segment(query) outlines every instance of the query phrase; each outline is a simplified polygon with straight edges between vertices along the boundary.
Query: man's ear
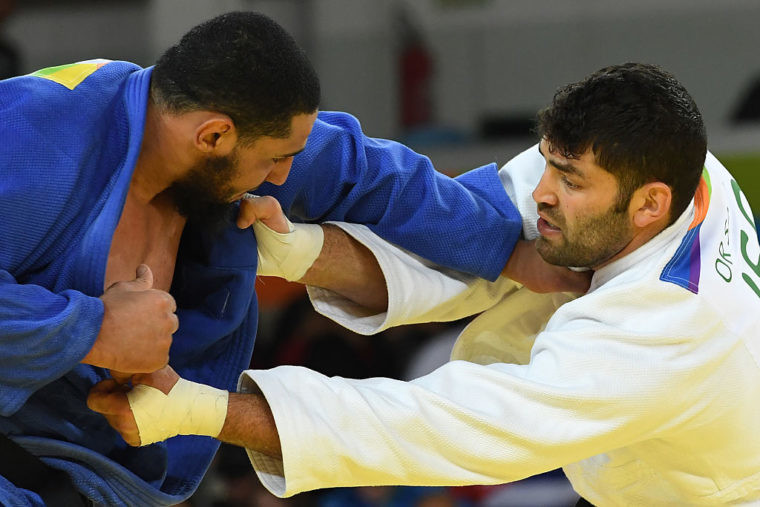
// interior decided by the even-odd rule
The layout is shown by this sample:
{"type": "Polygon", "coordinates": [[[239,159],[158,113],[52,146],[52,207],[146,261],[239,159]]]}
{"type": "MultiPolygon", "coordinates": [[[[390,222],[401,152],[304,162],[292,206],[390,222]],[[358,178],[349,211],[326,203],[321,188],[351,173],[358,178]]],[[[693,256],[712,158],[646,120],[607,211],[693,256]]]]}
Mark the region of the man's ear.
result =
{"type": "Polygon", "coordinates": [[[662,220],[667,221],[669,218],[672,199],[672,192],[670,188],[667,184],[658,181],[645,184],[634,192],[631,202],[633,212],[632,219],[635,226],[641,228],[647,227],[651,224],[662,220]]]}
{"type": "Polygon", "coordinates": [[[196,128],[194,134],[194,143],[197,149],[208,155],[219,156],[225,156],[232,152],[237,143],[238,137],[234,123],[230,117],[226,115],[218,113],[209,113],[209,116],[202,121],[196,128]]]}

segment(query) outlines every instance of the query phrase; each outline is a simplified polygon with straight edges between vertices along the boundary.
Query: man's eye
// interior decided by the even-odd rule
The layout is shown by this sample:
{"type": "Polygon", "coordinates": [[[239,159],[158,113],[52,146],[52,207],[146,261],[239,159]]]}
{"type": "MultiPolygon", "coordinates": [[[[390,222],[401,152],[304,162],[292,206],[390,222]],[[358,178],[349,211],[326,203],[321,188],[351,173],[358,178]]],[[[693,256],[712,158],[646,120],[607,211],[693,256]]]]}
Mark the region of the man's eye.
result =
{"type": "Polygon", "coordinates": [[[561,180],[562,182],[567,188],[575,190],[580,188],[580,186],[575,184],[569,180],[566,176],[562,176],[561,180]]]}
{"type": "Polygon", "coordinates": [[[274,157],[276,158],[272,158],[272,162],[276,164],[281,162],[285,160],[285,158],[283,157],[274,157]]]}

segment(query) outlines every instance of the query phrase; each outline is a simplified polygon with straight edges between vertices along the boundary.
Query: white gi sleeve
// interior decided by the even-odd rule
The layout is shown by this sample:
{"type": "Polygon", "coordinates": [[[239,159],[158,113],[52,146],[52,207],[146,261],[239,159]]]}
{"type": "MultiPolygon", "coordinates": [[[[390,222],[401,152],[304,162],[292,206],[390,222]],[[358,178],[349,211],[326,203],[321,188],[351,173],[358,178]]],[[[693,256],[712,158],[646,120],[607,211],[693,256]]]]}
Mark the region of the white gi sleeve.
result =
{"type": "MultiPolygon", "coordinates": [[[[314,308],[320,313],[359,334],[373,334],[396,325],[436,321],[451,321],[478,313],[491,307],[522,286],[503,276],[494,283],[435,265],[422,258],[382,240],[363,225],[333,222],[369,249],[377,260],[385,278],[389,297],[389,306],[386,313],[374,313],[331,291],[315,287],[307,287],[314,308]]],[[[499,175],[508,195],[523,216],[523,236],[529,240],[537,237],[537,217],[536,205],[532,198],[532,192],[542,175],[545,162],[535,145],[512,159],[500,169],[499,175]]]]}
{"type": "Polygon", "coordinates": [[[262,483],[277,497],[320,488],[368,485],[445,485],[496,484],[514,481],[642,440],[683,410],[683,402],[672,397],[694,379],[684,376],[676,383],[665,368],[652,375],[638,343],[632,349],[625,336],[610,337],[614,330],[592,324],[582,331],[545,332],[537,339],[529,366],[501,363],[481,365],[462,360],[449,362],[428,375],[409,382],[380,378],[358,380],[325,376],[302,367],[284,366],[269,370],[248,370],[240,377],[241,390],[260,389],[270,404],[280,437],[283,459],[278,461],[249,450],[248,455],[262,483]],[[588,334],[603,337],[602,356],[588,357],[588,334]]]}
{"type": "Polygon", "coordinates": [[[330,290],[311,286],[307,287],[308,293],[315,310],[354,332],[367,335],[376,333],[396,325],[438,321],[452,321],[478,313],[494,305],[506,295],[516,290],[520,285],[504,276],[493,282],[453,270],[437,266],[415,255],[380,238],[363,225],[338,222],[329,222],[339,227],[369,249],[377,260],[385,278],[388,291],[388,308],[386,312],[375,314],[350,300],[330,290]]]}

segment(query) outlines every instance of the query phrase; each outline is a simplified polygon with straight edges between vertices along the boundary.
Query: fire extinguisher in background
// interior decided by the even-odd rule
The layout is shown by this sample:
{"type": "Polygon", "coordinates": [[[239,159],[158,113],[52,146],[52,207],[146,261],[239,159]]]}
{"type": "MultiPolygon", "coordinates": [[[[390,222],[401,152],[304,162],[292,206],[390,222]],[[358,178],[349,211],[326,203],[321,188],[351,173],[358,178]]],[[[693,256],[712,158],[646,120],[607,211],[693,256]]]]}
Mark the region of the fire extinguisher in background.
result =
{"type": "Polygon", "coordinates": [[[401,126],[406,131],[425,126],[430,126],[433,122],[432,78],[434,66],[431,54],[423,39],[420,28],[413,22],[409,12],[400,6],[397,12],[398,30],[401,42],[399,55],[400,111],[401,126]]]}

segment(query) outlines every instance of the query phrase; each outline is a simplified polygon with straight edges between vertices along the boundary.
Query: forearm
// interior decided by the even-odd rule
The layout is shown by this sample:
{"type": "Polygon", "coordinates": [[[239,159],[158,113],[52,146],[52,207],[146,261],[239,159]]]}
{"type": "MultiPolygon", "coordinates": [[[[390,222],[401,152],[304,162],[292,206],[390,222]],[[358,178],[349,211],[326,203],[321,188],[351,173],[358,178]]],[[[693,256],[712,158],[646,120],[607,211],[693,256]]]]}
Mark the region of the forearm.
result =
{"type": "Polygon", "coordinates": [[[376,259],[370,250],[337,226],[323,224],[324,243],[319,256],[299,282],[333,291],[366,308],[384,313],[388,304],[388,293],[384,276],[376,259]]]}
{"type": "Polygon", "coordinates": [[[217,438],[221,441],[242,447],[276,458],[281,458],[282,454],[279,436],[271,410],[264,396],[257,394],[250,394],[230,393],[226,418],[221,432],[217,438]]]}
{"type": "Polygon", "coordinates": [[[10,274],[0,269],[0,336],[2,336],[3,360],[0,366],[0,414],[7,417],[17,411],[34,392],[75,368],[91,348],[100,327],[104,307],[99,299],[71,290],[56,294],[41,286],[30,284],[17,284],[10,274]]]}
{"type": "Polygon", "coordinates": [[[364,307],[379,312],[386,311],[388,298],[384,276],[376,259],[369,249],[338,227],[330,224],[293,224],[284,216],[278,202],[271,197],[249,196],[241,202],[237,225],[242,228],[252,225],[258,242],[258,274],[265,276],[275,276],[329,290],[347,298],[364,307]]]}
{"type": "Polygon", "coordinates": [[[536,293],[562,292],[585,293],[589,288],[592,271],[574,272],[565,267],[551,265],[542,259],[535,248],[535,240],[518,240],[502,272],[501,275],[521,284],[536,293]]]}
{"type": "Polygon", "coordinates": [[[262,185],[257,191],[275,196],[285,210],[298,211],[302,220],[337,221],[365,224],[385,239],[438,264],[495,280],[503,266],[521,227],[520,217],[504,191],[493,163],[452,179],[434,169],[430,159],[394,142],[366,137],[356,119],[346,114],[321,111],[304,152],[295,158],[288,180],[281,186],[262,185]]]}
{"type": "Polygon", "coordinates": [[[209,436],[278,459],[282,455],[279,436],[269,404],[260,393],[233,393],[181,379],[171,367],[167,366],[151,374],[140,374],[132,377],[133,389],[125,391],[124,386],[112,379],[102,381],[93,387],[88,397],[88,408],[103,414],[112,426],[118,430],[127,443],[134,446],[147,445],[178,435],[200,435],[209,436]]]}

